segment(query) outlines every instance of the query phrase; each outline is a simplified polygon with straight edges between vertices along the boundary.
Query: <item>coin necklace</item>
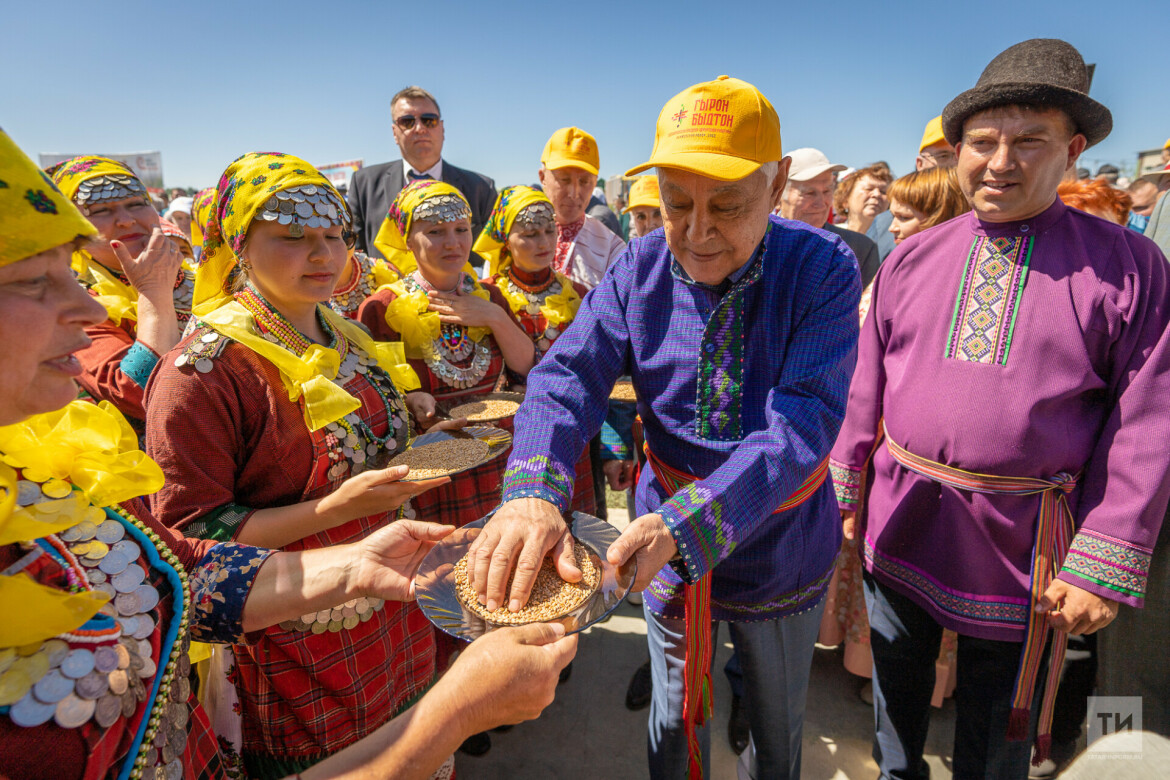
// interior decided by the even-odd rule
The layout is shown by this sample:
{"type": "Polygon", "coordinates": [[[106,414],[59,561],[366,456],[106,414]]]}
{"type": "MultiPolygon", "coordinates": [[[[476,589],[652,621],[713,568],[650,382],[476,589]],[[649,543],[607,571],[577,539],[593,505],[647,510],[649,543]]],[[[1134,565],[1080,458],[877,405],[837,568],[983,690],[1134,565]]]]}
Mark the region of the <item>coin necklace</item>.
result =
{"type": "MultiPolygon", "coordinates": [[[[549,296],[561,294],[563,287],[562,283],[549,268],[549,278],[546,283],[533,285],[527,284],[517,277],[515,265],[508,267],[507,277],[505,281],[507,298],[510,306],[518,316],[524,316],[534,324],[534,330],[538,328],[541,318],[541,307],[549,296]],[[523,306],[518,306],[520,300],[524,301],[523,306]]],[[[542,356],[549,349],[564,330],[547,323],[543,333],[529,332],[542,356]]]]}
{"type": "MultiPolygon", "coordinates": [[[[473,341],[464,326],[446,323],[441,323],[439,337],[432,341],[432,356],[423,358],[428,367],[444,384],[461,389],[475,386],[484,378],[491,363],[491,350],[481,341],[473,341]],[[463,366],[469,359],[470,363],[463,366]]],[[[404,278],[403,283],[408,293],[420,290],[431,292],[436,290],[417,272],[404,278]]],[[[461,284],[462,291],[466,294],[474,291],[474,283],[464,274],[461,284]]]]}
{"type": "Polygon", "coordinates": [[[352,316],[360,306],[362,302],[374,292],[375,282],[373,272],[375,260],[362,252],[354,252],[350,266],[353,270],[352,281],[343,289],[335,291],[330,301],[330,306],[336,311],[344,316],[352,316]]]}
{"type": "MultiPolygon", "coordinates": [[[[113,597],[95,617],[77,629],[29,647],[0,650],[0,701],[15,724],[31,728],[52,718],[62,728],[78,728],[92,719],[102,728],[108,728],[119,719],[133,716],[142,700],[150,700],[149,712],[144,714],[120,777],[139,779],[147,768],[172,779],[182,776],[181,754],[186,742],[190,691],[187,628],[189,599],[186,574],[177,557],[153,531],[120,507],[100,508],[88,504],[78,512],[79,522],[57,534],[38,539],[33,550],[5,573],[32,562],[38,552],[49,555],[61,566],[72,591],[99,590],[113,597]],[[175,613],[160,642],[160,658],[166,660],[164,669],[157,668],[149,640],[156,626],[154,614],[160,596],[137,562],[144,553],[150,569],[161,572],[173,588],[175,613]],[[154,680],[148,693],[144,682],[154,680]]],[[[73,486],[30,469],[21,471],[17,498],[24,507],[63,498],[62,486],[72,494],[73,486]]]]}
{"type": "MultiPolygon", "coordinates": [[[[328,473],[331,480],[337,480],[360,473],[370,467],[369,459],[377,455],[379,459],[389,458],[399,447],[399,433],[404,432],[403,444],[409,436],[405,402],[390,378],[381,368],[374,357],[367,354],[330,325],[327,318],[318,312],[319,323],[327,335],[330,346],[340,354],[340,366],[333,382],[343,388],[352,380],[355,373],[363,373],[370,382],[382,404],[387,419],[387,433],[379,437],[356,411],[326,425],[326,442],[332,463],[328,473]]],[[[270,305],[254,287],[249,285],[235,297],[252,316],[262,336],[299,356],[309,349],[313,342],[270,305]]]]}

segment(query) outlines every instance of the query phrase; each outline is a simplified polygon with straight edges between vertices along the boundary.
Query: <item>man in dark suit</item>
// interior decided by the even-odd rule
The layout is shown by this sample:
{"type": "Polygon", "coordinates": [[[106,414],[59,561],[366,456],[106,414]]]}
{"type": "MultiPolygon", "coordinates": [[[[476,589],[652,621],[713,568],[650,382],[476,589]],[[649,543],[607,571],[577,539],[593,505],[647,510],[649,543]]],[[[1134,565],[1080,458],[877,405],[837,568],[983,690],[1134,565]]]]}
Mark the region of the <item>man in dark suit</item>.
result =
{"type": "Polygon", "coordinates": [[[439,179],[459,189],[471,205],[473,233],[477,236],[482,229],[494,205],[497,194],[493,180],[479,173],[459,168],[442,159],[444,128],[437,103],[432,95],[418,86],[410,86],[397,93],[391,103],[394,138],[402,154],[401,160],[362,168],[354,173],[348,192],[347,201],[353,213],[356,248],[376,257],[382,257],[374,246],[374,240],[391,204],[409,180],[424,178],[439,179]]]}

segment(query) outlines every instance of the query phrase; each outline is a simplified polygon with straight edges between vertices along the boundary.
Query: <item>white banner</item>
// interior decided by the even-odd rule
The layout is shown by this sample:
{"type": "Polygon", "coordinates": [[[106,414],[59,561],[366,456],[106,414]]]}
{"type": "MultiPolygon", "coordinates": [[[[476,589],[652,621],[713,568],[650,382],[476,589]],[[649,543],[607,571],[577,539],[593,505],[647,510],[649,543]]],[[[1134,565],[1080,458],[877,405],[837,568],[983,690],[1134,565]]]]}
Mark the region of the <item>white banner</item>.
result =
{"type": "MultiPolygon", "coordinates": [[[[163,184],[161,154],[158,150],[145,152],[118,154],[99,153],[99,155],[123,162],[128,165],[131,169],[148,188],[155,190],[162,190],[163,184]]],[[[40,167],[46,168],[81,155],[75,154],[43,154],[38,154],[40,167]]]]}

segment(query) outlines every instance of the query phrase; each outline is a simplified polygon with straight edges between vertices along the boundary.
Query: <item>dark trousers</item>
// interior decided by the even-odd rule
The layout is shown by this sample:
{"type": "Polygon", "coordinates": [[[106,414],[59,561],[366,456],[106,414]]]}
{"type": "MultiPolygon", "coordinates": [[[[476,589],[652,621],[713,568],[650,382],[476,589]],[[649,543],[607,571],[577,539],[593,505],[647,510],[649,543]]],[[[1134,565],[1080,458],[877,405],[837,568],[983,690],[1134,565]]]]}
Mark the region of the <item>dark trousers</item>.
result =
{"type": "MultiPolygon", "coordinates": [[[[935,666],[942,630],[936,621],[917,604],[865,573],[864,581],[874,663],[873,687],[875,720],[874,755],[884,778],[926,780],[931,775],[922,755],[930,720],[930,701],[935,682],[935,666]]],[[[1008,741],[1006,737],[1013,689],[1023,643],[988,640],[960,635],[957,654],[956,721],[953,753],[953,777],[957,780],[1027,779],[1046,666],[1042,668],[1032,707],[1028,741],[1008,741]]]]}

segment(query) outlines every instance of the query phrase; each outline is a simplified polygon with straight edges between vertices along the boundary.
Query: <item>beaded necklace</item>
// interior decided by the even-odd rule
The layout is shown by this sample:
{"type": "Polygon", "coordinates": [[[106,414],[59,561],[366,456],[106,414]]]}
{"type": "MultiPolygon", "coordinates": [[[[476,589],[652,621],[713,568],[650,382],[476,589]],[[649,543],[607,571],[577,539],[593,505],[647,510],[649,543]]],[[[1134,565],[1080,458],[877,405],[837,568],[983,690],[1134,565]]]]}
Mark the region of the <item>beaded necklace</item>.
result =
{"type": "MultiPolygon", "coordinates": [[[[387,433],[381,437],[375,434],[370,426],[356,411],[325,425],[325,441],[330,462],[328,473],[330,479],[338,481],[361,472],[372,466],[380,468],[399,447],[398,434],[405,432],[404,441],[409,438],[408,418],[404,401],[389,375],[378,366],[376,360],[349,342],[341,332],[333,329],[319,311],[317,320],[329,338],[329,345],[340,354],[339,372],[332,382],[343,388],[353,379],[355,373],[365,374],[380,400],[387,419],[387,433]]],[[[313,343],[268,303],[250,283],[235,297],[253,317],[264,338],[279,344],[300,357],[313,343]]]]}
{"type": "Polygon", "coordinates": [[[559,326],[554,325],[542,316],[542,308],[549,297],[561,294],[567,281],[560,278],[550,268],[545,269],[546,275],[545,281],[534,283],[521,277],[527,276],[531,278],[538,276],[539,272],[534,274],[521,271],[514,265],[510,265],[500,288],[512,311],[517,314],[525,331],[532,339],[538,351],[538,357],[543,356],[568,325],[568,321],[559,326]]]}
{"type": "MultiPolygon", "coordinates": [[[[466,326],[442,322],[438,339],[434,339],[434,358],[424,358],[432,373],[447,385],[463,389],[478,384],[486,374],[491,362],[491,350],[481,342],[473,341],[466,326]]],[[[403,285],[407,292],[423,291],[428,293],[438,291],[417,271],[403,279],[403,285]]],[[[461,289],[464,294],[474,291],[474,283],[469,276],[464,274],[454,290],[442,292],[453,293],[461,289]]]]}

